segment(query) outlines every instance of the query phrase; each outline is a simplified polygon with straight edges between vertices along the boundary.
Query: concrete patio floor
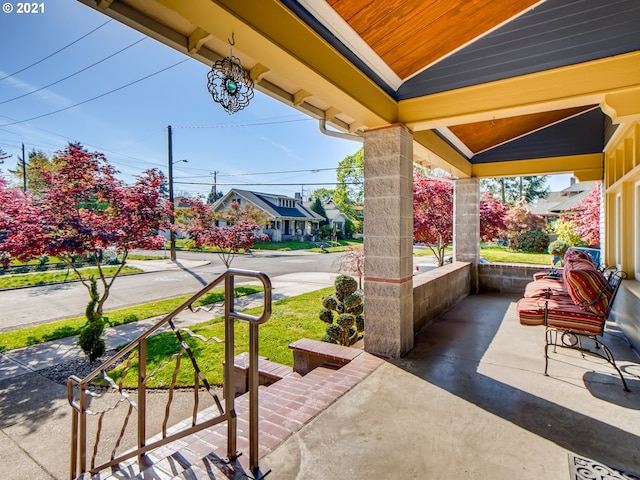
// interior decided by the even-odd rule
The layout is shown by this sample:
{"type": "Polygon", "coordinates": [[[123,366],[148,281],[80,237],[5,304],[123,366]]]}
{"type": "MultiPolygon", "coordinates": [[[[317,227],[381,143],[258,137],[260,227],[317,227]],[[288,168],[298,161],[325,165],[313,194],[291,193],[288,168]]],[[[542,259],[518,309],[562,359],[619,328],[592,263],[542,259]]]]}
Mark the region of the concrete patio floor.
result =
{"type": "MultiPolygon", "coordinates": [[[[261,418],[282,418],[283,424],[271,426],[282,434],[283,442],[262,431],[260,471],[277,480],[382,479],[517,479],[574,480],[607,478],[636,479],[640,469],[640,359],[611,323],[604,340],[614,353],[632,392],[625,392],[613,368],[603,360],[561,348],[550,356],[549,376],[544,376],[544,328],[519,326],[515,308],[516,297],[497,295],[469,296],[417,337],[414,349],[402,359],[383,361],[364,354],[350,364],[351,374],[327,371],[321,380],[310,380],[311,374],[302,378],[324,390],[305,396],[306,402],[318,408],[310,418],[299,423],[301,411],[287,410],[286,400],[300,396],[300,386],[286,378],[261,391],[261,418]],[[637,476],[570,476],[569,455],[586,458],[637,476]],[[348,387],[336,387],[366,363],[371,367],[348,387]],[[289,412],[272,417],[270,408],[289,412]]],[[[2,478],[68,479],[70,410],[65,398],[67,389],[35,373],[0,380],[0,446],[0,463],[13,466],[3,472],[2,478]]],[[[239,444],[241,469],[232,473],[211,466],[224,454],[225,437],[206,431],[154,451],[149,457],[166,459],[142,473],[117,471],[112,478],[205,479],[246,479],[248,452],[239,444]]],[[[161,422],[164,405],[159,392],[148,407],[154,423],[161,422]]],[[[188,420],[190,409],[187,392],[177,396],[176,414],[188,420]]],[[[109,427],[108,436],[118,435],[119,428],[109,427]]]]}
{"type": "Polygon", "coordinates": [[[457,478],[480,479],[570,479],[569,454],[575,454],[628,472],[640,473],[640,360],[612,324],[604,337],[625,375],[631,392],[625,392],[613,368],[602,360],[562,348],[550,357],[549,376],[544,376],[544,328],[519,326],[515,306],[517,298],[494,295],[469,296],[416,338],[415,348],[405,358],[386,362],[280,446],[261,460],[262,472],[271,469],[273,478],[280,480],[297,479],[440,479],[457,478]]]}

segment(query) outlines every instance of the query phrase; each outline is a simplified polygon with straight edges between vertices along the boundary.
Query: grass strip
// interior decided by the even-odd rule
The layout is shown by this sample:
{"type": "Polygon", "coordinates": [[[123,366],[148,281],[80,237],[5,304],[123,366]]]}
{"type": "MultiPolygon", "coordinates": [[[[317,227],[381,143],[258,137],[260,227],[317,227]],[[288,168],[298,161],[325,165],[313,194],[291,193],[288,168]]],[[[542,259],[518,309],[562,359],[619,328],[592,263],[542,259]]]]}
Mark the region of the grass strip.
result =
{"type": "MultiPolygon", "coordinates": [[[[259,327],[259,354],[281,364],[292,365],[293,361],[288,345],[301,338],[321,340],[327,325],[318,318],[322,298],[335,290],[332,286],[328,288],[273,302],[271,319],[259,327]]],[[[147,339],[147,371],[149,375],[147,386],[151,388],[165,388],[170,387],[175,368],[175,359],[163,366],[172,356],[180,351],[180,345],[172,332],[164,332],[147,339]]],[[[212,385],[221,385],[223,381],[222,363],[224,359],[224,344],[211,340],[205,342],[185,335],[186,341],[192,350],[201,371],[212,385]]],[[[219,317],[189,328],[194,332],[209,339],[213,338],[224,339],[224,317],[219,317]]],[[[194,369],[187,355],[183,353],[176,379],[176,387],[192,386],[194,381],[194,369]]],[[[247,322],[235,321],[235,354],[248,351],[249,329],[247,322]]],[[[138,362],[135,358],[126,374],[124,385],[128,388],[135,388],[137,384],[138,362]]],[[[126,367],[126,361],[118,367],[110,372],[111,377],[118,383],[126,367]]],[[[250,315],[259,316],[262,312],[262,306],[242,312],[250,315]]]]}
{"type": "MultiPolygon", "coordinates": [[[[83,316],[65,319],[45,324],[7,332],[0,333],[0,352],[21,348],[79,334],[87,319],[83,316]]],[[[166,315],[192,296],[186,295],[173,298],[105,312],[108,326],[116,326],[158,316],[166,315]]],[[[224,301],[224,289],[218,289],[210,292],[194,305],[206,305],[224,301]]],[[[261,286],[248,285],[235,287],[235,298],[263,291],[261,286]]]]}
{"type": "Polygon", "coordinates": [[[500,246],[492,246],[489,248],[480,248],[480,254],[481,256],[491,262],[500,263],[517,263],[543,265],[550,266],[551,264],[551,256],[547,253],[530,253],[518,252],[510,250],[506,247],[500,246]]]}
{"type": "MultiPolygon", "coordinates": [[[[64,271],[46,272],[19,274],[0,276],[0,289],[6,289],[33,286],[38,286],[55,283],[61,283],[79,280],[78,275],[72,270],[62,270],[64,271]]],[[[82,273],[84,278],[88,278],[93,275],[98,278],[99,274],[98,268],[83,268],[82,273]]],[[[142,270],[132,267],[125,266],[119,274],[124,275],[138,273],[142,272],[142,270]]],[[[106,276],[111,276],[117,270],[117,266],[102,268],[106,276]]]]}

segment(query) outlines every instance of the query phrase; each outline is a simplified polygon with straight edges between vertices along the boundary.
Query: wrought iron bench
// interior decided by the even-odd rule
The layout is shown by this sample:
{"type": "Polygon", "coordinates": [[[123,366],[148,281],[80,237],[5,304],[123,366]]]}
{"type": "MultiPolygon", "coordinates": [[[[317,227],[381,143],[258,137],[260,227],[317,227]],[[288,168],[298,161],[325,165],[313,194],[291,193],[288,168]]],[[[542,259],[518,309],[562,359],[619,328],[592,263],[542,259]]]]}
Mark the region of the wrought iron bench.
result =
{"type": "Polygon", "coordinates": [[[604,272],[600,271],[591,263],[578,260],[565,262],[565,266],[562,279],[539,278],[527,285],[524,297],[518,301],[517,308],[520,324],[528,326],[544,325],[546,329],[545,336],[545,375],[548,375],[549,347],[553,346],[555,352],[557,347],[570,348],[601,357],[614,367],[622,382],[625,390],[629,391],[626,381],[616,363],[613,355],[601,338],[617,292],[622,280],[627,277],[625,273],[609,269],[604,272]],[[590,340],[594,343],[595,349],[586,347],[582,340],[590,340]]]}

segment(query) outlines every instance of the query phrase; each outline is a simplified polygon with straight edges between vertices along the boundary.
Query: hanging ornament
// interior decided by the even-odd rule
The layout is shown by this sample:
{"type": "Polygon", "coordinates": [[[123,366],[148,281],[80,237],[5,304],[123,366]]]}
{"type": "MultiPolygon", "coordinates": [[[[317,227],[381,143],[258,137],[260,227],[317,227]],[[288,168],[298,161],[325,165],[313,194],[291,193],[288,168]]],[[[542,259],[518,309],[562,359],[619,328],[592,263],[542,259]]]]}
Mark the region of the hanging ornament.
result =
{"type": "MultiPolygon", "coordinates": [[[[253,96],[254,83],[249,73],[242,68],[240,59],[232,55],[232,49],[230,56],[215,62],[207,76],[208,80],[207,87],[214,101],[219,103],[230,115],[246,107],[253,96]]],[[[228,40],[231,46],[235,45],[235,40],[232,33],[232,40],[228,40]]]]}

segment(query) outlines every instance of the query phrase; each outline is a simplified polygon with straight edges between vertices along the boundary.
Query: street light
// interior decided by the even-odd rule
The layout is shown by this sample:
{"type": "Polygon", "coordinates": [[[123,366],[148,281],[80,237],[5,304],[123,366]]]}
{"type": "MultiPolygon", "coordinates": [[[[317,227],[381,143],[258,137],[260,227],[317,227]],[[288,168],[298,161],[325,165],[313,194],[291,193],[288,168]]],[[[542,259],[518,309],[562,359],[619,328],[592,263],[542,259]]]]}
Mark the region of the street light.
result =
{"type": "Polygon", "coordinates": [[[172,142],[171,126],[167,126],[168,136],[168,178],[169,200],[171,206],[172,212],[170,216],[170,222],[171,226],[169,234],[170,234],[170,260],[175,262],[176,258],[175,233],[174,231],[175,217],[174,211],[175,207],[174,195],[173,188],[173,164],[183,162],[187,163],[188,161],[184,159],[173,161],[172,142]]]}

